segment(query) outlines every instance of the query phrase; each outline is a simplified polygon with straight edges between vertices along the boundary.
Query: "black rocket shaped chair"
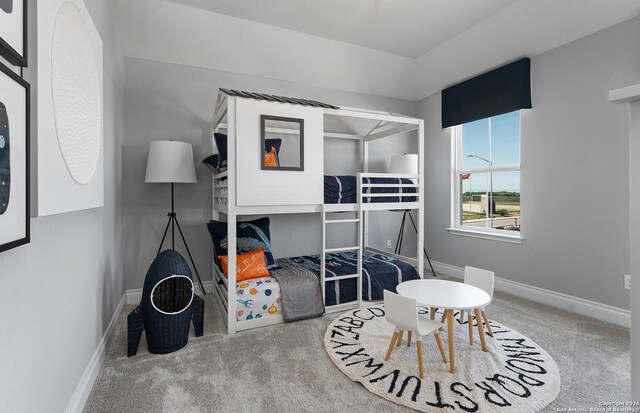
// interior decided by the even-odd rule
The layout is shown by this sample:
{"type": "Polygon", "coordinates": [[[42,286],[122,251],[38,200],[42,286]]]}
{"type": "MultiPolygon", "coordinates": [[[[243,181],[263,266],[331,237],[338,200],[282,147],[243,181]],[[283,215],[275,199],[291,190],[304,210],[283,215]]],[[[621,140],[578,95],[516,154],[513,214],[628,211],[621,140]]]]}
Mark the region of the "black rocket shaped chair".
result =
{"type": "Polygon", "coordinates": [[[195,295],[191,272],[184,258],[176,250],[165,250],[154,259],[146,275],[143,288],[142,302],[128,315],[128,357],[136,354],[143,330],[145,331],[149,352],[157,354],[163,354],[172,352],[180,349],[186,345],[188,341],[190,324],[192,320],[197,338],[203,334],[204,302],[199,296],[195,295]]]}

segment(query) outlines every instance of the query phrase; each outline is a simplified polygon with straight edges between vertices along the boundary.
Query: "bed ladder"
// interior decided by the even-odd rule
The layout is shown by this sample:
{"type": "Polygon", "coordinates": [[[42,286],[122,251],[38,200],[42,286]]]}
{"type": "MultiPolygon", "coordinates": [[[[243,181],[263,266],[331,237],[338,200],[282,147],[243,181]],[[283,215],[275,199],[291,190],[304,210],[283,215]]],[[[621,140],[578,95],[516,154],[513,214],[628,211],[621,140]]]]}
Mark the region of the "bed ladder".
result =
{"type": "MultiPolygon", "coordinates": [[[[356,218],[334,219],[328,219],[327,214],[338,212],[346,212],[344,208],[344,204],[322,204],[322,238],[321,269],[320,274],[322,291],[323,303],[326,303],[326,286],[327,282],[336,281],[354,278],[357,280],[357,300],[345,303],[328,306],[325,305],[325,309],[328,313],[336,311],[346,307],[360,307],[362,303],[362,273],[363,249],[362,245],[363,235],[363,226],[362,211],[360,208],[348,211],[356,213],[356,218]],[[335,277],[326,277],[326,258],[327,254],[338,252],[347,252],[350,251],[355,251],[357,255],[357,273],[344,275],[335,277]],[[357,245],[348,247],[328,248],[327,231],[328,226],[333,225],[343,225],[349,223],[355,223],[357,227],[357,245]]],[[[336,296],[336,302],[340,298],[336,296]]]]}

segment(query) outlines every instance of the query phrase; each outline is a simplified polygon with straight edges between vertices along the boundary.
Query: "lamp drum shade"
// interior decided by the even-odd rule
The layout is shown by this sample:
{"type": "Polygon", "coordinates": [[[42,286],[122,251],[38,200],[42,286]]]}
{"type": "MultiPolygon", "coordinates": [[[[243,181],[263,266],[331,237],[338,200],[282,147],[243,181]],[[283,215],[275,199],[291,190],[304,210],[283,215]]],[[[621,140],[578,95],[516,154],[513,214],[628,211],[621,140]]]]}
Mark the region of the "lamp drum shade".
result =
{"type": "Polygon", "coordinates": [[[389,171],[394,174],[399,174],[418,175],[418,154],[402,154],[392,156],[391,159],[389,171]]]}
{"type": "Polygon", "coordinates": [[[192,145],[188,143],[177,141],[153,141],[150,145],[149,150],[145,180],[146,183],[197,183],[194,163],[192,145]]]}

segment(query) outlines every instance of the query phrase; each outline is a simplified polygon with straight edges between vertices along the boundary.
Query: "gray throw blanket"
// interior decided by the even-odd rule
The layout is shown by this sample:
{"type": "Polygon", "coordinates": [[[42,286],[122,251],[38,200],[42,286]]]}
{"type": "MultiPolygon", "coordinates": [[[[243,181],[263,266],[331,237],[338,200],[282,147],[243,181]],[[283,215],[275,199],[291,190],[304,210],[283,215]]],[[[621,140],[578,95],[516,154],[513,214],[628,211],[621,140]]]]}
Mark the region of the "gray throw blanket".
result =
{"type": "Polygon", "coordinates": [[[325,313],[324,304],[322,298],[322,292],[319,278],[313,272],[306,268],[286,260],[282,260],[282,262],[278,262],[281,268],[276,270],[272,270],[271,274],[278,282],[280,286],[282,301],[283,317],[284,321],[292,321],[320,316],[325,313]]]}

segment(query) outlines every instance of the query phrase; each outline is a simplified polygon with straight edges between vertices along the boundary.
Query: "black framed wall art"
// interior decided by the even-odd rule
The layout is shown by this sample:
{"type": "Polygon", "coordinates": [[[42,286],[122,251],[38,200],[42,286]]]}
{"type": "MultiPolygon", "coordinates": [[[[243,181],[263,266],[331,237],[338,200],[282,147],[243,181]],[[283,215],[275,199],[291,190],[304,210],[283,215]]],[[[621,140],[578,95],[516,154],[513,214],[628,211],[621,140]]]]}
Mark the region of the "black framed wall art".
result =
{"type": "Polygon", "coordinates": [[[28,243],[30,239],[30,229],[29,225],[30,211],[30,173],[29,169],[30,143],[30,85],[4,65],[0,64],[0,252],[28,243]]]}
{"type": "Polygon", "coordinates": [[[27,66],[27,0],[0,0],[0,55],[10,63],[17,66],[27,66]]]}

